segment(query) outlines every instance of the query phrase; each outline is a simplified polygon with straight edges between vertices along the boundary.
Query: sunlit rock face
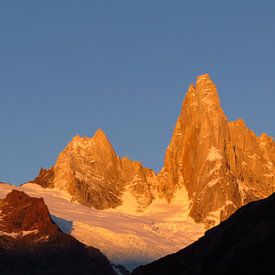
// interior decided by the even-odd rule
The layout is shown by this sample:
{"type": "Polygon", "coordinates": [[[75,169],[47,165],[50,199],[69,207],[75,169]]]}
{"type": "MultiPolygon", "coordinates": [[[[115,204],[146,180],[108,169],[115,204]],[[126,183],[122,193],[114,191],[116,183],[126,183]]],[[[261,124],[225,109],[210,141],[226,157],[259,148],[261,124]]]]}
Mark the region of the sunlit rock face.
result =
{"type": "Polygon", "coordinates": [[[274,191],[274,141],[265,134],[258,138],[252,131],[247,128],[243,120],[228,122],[227,118],[221,108],[216,87],[208,74],[197,77],[196,85],[190,86],[183,103],[181,112],[176,124],[172,139],[166,153],[164,167],[159,175],[160,181],[160,193],[169,200],[173,197],[175,190],[181,186],[185,186],[191,199],[190,214],[197,222],[203,222],[209,227],[226,218],[241,206],[251,201],[268,196],[274,191]]]}
{"type": "Polygon", "coordinates": [[[122,204],[122,196],[125,191],[129,192],[136,198],[137,204],[137,211],[144,209],[152,202],[153,198],[150,181],[156,177],[153,171],[142,166],[140,162],[135,162],[126,158],[120,159],[117,155],[103,131],[99,129],[92,138],[76,136],[73,139],[59,156],[56,163],[53,168],[49,169],[47,174],[42,168],[40,174],[34,181],[44,187],[55,187],[67,191],[72,195],[73,199],[85,205],[91,206],[98,209],[114,208],[122,204]]]}
{"type": "Polygon", "coordinates": [[[191,84],[187,92],[172,138],[165,155],[164,166],[160,173],[156,175],[153,170],[143,167],[141,163],[132,161],[126,158],[119,158],[102,130],[98,130],[92,138],[75,136],[59,156],[54,167],[48,170],[42,169],[39,176],[33,181],[43,186],[51,188],[55,187],[68,191],[74,200],[97,209],[115,208],[126,202],[122,198],[126,192],[132,195],[136,201],[136,211],[144,211],[156,197],[171,202],[179,190],[184,190],[188,193],[190,208],[190,216],[197,222],[201,222],[210,227],[225,219],[241,206],[251,201],[268,196],[274,191],[275,185],[274,179],[275,147],[273,139],[265,134],[258,137],[240,120],[229,122],[221,107],[216,87],[209,75],[205,74],[198,77],[195,84],[191,84]]]}

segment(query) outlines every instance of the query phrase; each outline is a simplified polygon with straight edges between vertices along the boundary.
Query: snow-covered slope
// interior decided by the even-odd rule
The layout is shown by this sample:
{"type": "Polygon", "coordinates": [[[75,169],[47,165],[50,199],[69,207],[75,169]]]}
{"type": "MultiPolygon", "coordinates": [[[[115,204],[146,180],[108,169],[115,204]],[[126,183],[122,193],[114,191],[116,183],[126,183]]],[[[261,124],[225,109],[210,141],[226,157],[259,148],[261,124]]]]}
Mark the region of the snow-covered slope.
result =
{"type": "Polygon", "coordinates": [[[125,204],[120,207],[113,210],[96,210],[70,201],[71,197],[66,192],[56,189],[45,189],[35,184],[29,183],[19,187],[2,183],[0,185],[0,197],[4,197],[10,190],[15,189],[21,190],[34,197],[43,197],[53,218],[56,222],[66,233],[70,233],[79,240],[88,245],[94,246],[102,251],[109,259],[115,263],[124,265],[130,270],[142,264],[150,262],[168,254],[176,251],[190,244],[203,234],[204,230],[203,225],[194,223],[192,219],[187,217],[189,201],[185,189],[179,190],[171,205],[163,201],[156,199],[144,213],[138,213],[128,205],[131,198],[130,194],[125,194],[124,200],[125,204]]]}
{"type": "Polygon", "coordinates": [[[46,275],[54,274],[63,275],[75,274],[88,275],[115,275],[117,274],[108,260],[98,249],[86,246],[71,236],[60,231],[58,227],[51,218],[47,207],[43,199],[31,197],[22,191],[12,190],[0,202],[0,275],[29,275],[33,274],[46,275]]]}

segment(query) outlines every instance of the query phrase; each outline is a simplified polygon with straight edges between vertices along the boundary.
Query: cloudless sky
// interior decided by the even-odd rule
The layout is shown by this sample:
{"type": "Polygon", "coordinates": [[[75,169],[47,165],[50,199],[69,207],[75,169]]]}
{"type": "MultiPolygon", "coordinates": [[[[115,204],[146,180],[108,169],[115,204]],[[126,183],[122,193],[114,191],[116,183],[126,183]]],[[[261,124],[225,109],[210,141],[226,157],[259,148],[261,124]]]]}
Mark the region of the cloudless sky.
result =
{"type": "Polygon", "coordinates": [[[0,3],[0,177],[0,181],[20,184],[35,177],[41,166],[48,167],[53,165],[57,156],[75,134],[92,136],[97,128],[103,128],[118,154],[142,162],[146,166],[159,170],[188,86],[199,74],[210,73],[218,88],[222,107],[230,120],[242,117],[250,128],[258,134],[265,132],[274,136],[275,129],[275,1],[231,1],[167,1],[157,0],[119,1],[111,0],[69,1],[11,0],[0,3]]]}

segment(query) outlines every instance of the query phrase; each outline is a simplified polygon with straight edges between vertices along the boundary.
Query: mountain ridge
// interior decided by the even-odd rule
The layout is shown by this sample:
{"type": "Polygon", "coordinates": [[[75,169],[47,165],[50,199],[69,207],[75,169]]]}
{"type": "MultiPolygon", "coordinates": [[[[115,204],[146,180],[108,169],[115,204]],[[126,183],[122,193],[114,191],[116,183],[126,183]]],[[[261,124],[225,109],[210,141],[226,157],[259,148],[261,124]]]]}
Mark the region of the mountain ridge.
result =
{"type": "Polygon", "coordinates": [[[168,203],[172,201],[178,191],[185,190],[190,200],[190,215],[196,222],[205,224],[206,228],[211,227],[228,217],[241,206],[251,201],[268,196],[274,191],[275,185],[274,179],[275,147],[273,139],[264,133],[259,138],[247,127],[242,119],[229,122],[220,105],[217,88],[207,73],[197,77],[196,83],[190,85],[185,97],[170,143],[166,151],[163,168],[157,175],[152,169],[143,167],[141,163],[132,161],[125,157],[121,158],[117,155],[111,144],[103,131],[99,129],[92,138],[76,136],[69,143],[59,156],[54,166],[48,170],[42,169],[34,182],[49,188],[57,187],[70,193],[74,200],[97,209],[115,208],[124,204],[122,197],[127,192],[136,199],[136,212],[146,211],[147,207],[157,198],[163,199],[168,203]]]}

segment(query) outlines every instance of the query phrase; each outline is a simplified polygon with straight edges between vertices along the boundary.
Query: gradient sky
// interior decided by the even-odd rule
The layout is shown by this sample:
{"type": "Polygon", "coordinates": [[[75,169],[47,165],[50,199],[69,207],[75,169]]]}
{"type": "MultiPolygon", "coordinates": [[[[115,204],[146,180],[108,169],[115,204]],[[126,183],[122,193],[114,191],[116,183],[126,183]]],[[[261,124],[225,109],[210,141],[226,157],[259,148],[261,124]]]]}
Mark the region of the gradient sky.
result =
{"type": "Polygon", "coordinates": [[[34,178],[41,166],[48,167],[53,165],[58,154],[75,134],[92,136],[97,128],[103,128],[118,154],[127,156],[157,170],[161,168],[165,150],[170,140],[183,98],[190,83],[201,73],[210,73],[218,88],[223,109],[230,120],[242,117],[250,128],[258,134],[264,132],[275,135],[275,1],[163,1],[159,0],[117,1],[52,1],[0,1],[0,116],[1,126],[0,159],[0,180],[18,184],[34,178]]]}

